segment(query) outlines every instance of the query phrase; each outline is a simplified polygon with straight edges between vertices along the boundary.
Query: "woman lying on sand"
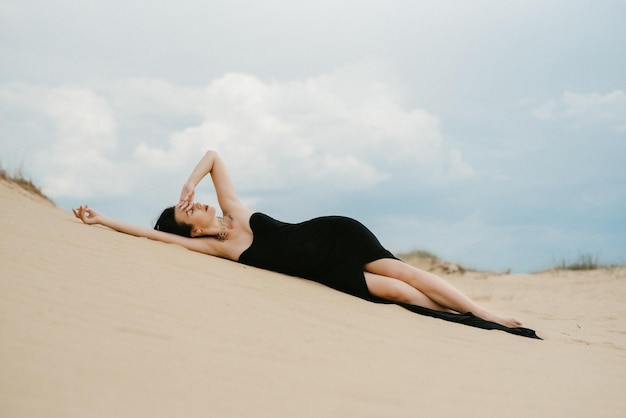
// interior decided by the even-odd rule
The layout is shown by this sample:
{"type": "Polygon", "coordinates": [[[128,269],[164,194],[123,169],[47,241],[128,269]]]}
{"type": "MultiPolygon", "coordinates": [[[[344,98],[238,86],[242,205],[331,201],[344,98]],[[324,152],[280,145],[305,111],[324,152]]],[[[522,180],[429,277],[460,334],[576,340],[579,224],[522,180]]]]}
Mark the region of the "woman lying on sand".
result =
{"type": "Polygon", "coordinates": [[[521,323],[515,319],[498,316],[484,309],[438,276],[402,262],[381,246],[376,237],[364,226],[353,219],[335,216],[321,217],[297,224],[284,223],[258,212],[254,212],[243,204],[237,195],[225,165],[216,151],[208,151],[194,169],[183,187],[178,204],[164,210],[153,229],[133,225],[107,218],[85,205],[72,210],[85,224],[100,224],[123,233],[181,245],[190,250],[224,258],[245,264],[312,280],[344,292],[369,300],[381,299],[395,303],[417,306],[448,313],[471,313],[476,317],[508,327],[520,327],[521,323]],[[211,175],[222,217],[218,217],[216,207],[194,202],[195,188],[207,174],[211,175]]]}

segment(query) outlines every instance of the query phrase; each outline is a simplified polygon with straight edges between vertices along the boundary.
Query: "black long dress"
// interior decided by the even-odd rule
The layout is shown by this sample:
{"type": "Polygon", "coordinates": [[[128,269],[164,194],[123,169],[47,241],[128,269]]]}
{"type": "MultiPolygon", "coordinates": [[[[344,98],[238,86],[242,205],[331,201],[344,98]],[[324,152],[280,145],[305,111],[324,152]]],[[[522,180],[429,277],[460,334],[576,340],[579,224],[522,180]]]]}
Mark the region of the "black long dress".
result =
{"type": "Polygon", "coordinates": [[[367,228],[357,221],[350,218],[334,216],[316,218],[302,223],[292,224],[279,221],[261,213],[254,213],[249,222],[254,235],[252,245],[240,255],[239,262],[245,264],[315,281],[340,291],[356,296],[367,299],[371,296],[366,285],[363,268],[365,264],[383,258],[395,258],[390,252],[383,248],[377,239],[367,228]]]}
{"type": "MultiPolygon", "coordinates": [[[[377,303],[394,303],[376,297],[368,291],[364,274],[364,265],[373,261],[386,258],[396,258],[392,253],[385,249],[371,231],[354,219],[338,216],[326,216],[299,223],[285,223],[258,212],[251,215],[250,224],[253,234],[253,241],[250,247],[241,254],[238,261],[243,264],[315,281],[337,290],[377,303]]],[[[420,314],[487,329],[499,329],[516,334],[538,339],[534,331],[524,328],[510,328],[478,318],[470,313],[460,314],[445,313],[413,305],[397,303],[407,309],[420,314]]]]}

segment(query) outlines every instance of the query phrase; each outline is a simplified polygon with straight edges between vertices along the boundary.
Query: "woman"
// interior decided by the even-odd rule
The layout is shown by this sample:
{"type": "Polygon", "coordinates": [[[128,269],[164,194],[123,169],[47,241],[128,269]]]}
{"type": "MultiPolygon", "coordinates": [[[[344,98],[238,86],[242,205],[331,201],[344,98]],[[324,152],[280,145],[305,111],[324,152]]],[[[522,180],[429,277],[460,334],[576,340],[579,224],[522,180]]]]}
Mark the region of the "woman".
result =
{"type": "Polygon", "coordinates": [[[224,258],[258,267],[313,280],[365,299],[376,301],[382,300],[407,306],[416,306],[447,314],[470,313],[475,317],[509,328],[522,326],[520,322],[511,318],[501,317],[487,311],[439,277],[411,266],[399,260],[381,246],[373,234],[357,221],[342,217],[322,217],[298,224],[287,224],[260,213],[255,213],[240,201],[223,161],[215,151],[208,151],[194,169],[184,185],[177,205],[164,210],[153,229],[128,224],[105,217],[86,205],[72,210],[85,224],[100,224],[124,233],[180,245],[190,250],[224,258]],[[218,217],[216,207],[194,202],[195,188],[207,174],[211,175],[223,217],[218,217]]]}

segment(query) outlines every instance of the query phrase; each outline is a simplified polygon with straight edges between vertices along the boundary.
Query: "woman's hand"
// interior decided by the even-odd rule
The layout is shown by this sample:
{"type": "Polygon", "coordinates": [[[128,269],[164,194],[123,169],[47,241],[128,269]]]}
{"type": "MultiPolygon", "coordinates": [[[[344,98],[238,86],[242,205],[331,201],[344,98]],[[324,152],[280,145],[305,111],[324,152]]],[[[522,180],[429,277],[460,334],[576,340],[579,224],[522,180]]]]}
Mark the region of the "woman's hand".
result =
{"type": "Polygon", "coordinates": [[[82,205],[78,208],[73,208],[72,210],[75,216],[80,219],[86,224],[102,224],[103,216],[93,209],[89,208],[88,205],[82,206],[82,205]]]}
{"type": "Polygon", "coordinates": [[[217,153],[209,149],[195,167],[183,187],[179,201],[176,206],[180,210],[189,210],[192,206],[194,202],[194,191],[196,186],[210,173],[217,197],[219,207],[223,213],[229,214],[243,208],[247,210],[238,197],[225,165],[217,153]]]}
{"type": "Polygon", "coordinates": [[[176,206],[181,210],[185,211],[192,207],[194,202],[195,192],[195,188],[191,183],[186,183],[183,187],[178,204],[176,206]]]}

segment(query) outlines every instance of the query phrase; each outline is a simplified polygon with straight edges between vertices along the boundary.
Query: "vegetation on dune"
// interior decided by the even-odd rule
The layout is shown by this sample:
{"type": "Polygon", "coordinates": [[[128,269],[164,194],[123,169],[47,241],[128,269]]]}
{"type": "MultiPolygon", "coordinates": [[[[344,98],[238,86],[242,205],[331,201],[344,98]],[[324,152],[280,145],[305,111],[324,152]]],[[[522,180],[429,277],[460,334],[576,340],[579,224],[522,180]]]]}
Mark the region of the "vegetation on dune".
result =
{"type": "Polygon", "coordinates": [[[29,192],[41,197],[53,204],[55,203],[43,193],[40,188],[35,185],[32,181],[25,176],[21,170],[17,170],[17,171],[11,174],[1,167],[0,168],[0,179],[17,185],[29,192]]]}
{"type": "Polygon", "coordinates": [[[568,261],[564,259],[556,266],[556,269],[563,270],[592,270],[604,267],[599,263],[597,255],[587,254],[581,254],[573,261],[568,261]]]}

